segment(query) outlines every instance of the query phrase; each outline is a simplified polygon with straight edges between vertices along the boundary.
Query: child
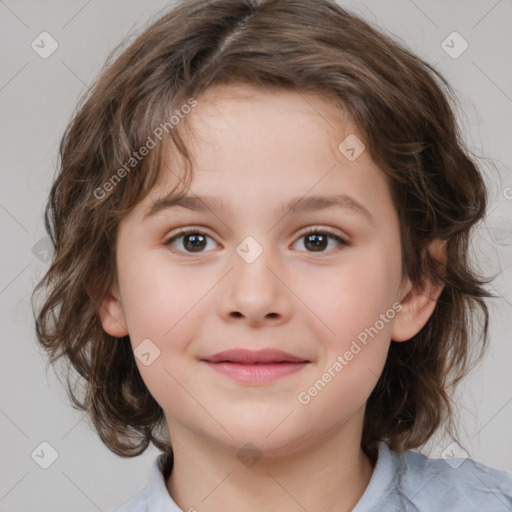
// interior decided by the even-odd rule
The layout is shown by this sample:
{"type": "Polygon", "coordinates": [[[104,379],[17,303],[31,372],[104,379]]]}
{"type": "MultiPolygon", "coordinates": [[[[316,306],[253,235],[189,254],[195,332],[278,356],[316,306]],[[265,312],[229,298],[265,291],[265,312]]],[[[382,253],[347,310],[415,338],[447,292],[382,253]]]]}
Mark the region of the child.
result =
{"type": "Polygon", "coordinates": [[[512,475],[466,458],[448,458],[458,443],[442,446],[445,459],[430,459],[417,452],[443,425],[453,433],[452,388],[485,352],[488,321],[486,282],[470,268],[467,250],[471,230],[486,214],[486,191],[481,174],[464,149],[448,99],[450,87],[433,67],[331,0],[193,0],[180,3],[140,35],[104,72],[67,130],[61,145],[61,170],[51,190],[45,222],[56,249],[52,264],[37,289],[48,288],[48,295],[36,318],[37,337],[53,363],[62,356],[83,379],[86,392],[80,397],[68,382],[68,392],[76,407],[87,411],[105,446],[122,457],[139,456],[151,443],[163,452],[154,463],[150,484],[116,512],[346,511],[503,511],[512,509],[512,475]],[[473,315],[480,311],[484,320],[481,336],[470,339],[473,315]]]}

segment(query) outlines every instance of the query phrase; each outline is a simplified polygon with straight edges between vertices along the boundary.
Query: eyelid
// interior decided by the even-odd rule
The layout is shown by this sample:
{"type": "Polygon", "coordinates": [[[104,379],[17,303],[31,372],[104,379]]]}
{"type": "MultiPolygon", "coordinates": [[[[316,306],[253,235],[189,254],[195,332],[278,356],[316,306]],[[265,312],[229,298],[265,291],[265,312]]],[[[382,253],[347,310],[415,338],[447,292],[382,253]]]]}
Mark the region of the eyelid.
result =
{"type": "Polygon", "coordinates": [[[350,237],[346,234],[342,232],[341,233],[335,230],[334,228],[326,227],[319,225],[313,225],[308,227],[301,230],[297,236],[298,238],[306,235],[311,233],[315,233],[319,232],[327,234],[343,239],[348,245],[350,237]]]}

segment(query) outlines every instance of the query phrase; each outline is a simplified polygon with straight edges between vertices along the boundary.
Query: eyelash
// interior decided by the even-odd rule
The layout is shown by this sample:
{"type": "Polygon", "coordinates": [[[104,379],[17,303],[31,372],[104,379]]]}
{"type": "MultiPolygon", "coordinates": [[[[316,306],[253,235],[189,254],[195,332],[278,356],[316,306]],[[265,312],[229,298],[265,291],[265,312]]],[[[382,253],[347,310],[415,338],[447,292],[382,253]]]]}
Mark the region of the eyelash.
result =
{"type": "MultiPolygon", "coordinates": [[[[164,242],[164,245],[170,247],[172,252],[182,255],[188,255],[197,256],[202,254],[202,252],[196,253],[183,251],[179,251],[171,247],[171,245],[174,241],[186,235],[193,234],[197,234],[204,235],[209,238],[214,239],[197,227],[192,227],[190,228],[181,228],[178,232],[164,242]]],[[[351,244],[328,229],[313,227],[301,234],[298,240],[313,234],[318,234],[327,235],[341,245],[332,251],[321,251],[317,254],[325,254],[329,252],[337,253],[339,251],[343,249],[343,247],[350,246],[351,244]]],[[[314,251],[304,251],[313,254],[315,254],[314,251]]]]}

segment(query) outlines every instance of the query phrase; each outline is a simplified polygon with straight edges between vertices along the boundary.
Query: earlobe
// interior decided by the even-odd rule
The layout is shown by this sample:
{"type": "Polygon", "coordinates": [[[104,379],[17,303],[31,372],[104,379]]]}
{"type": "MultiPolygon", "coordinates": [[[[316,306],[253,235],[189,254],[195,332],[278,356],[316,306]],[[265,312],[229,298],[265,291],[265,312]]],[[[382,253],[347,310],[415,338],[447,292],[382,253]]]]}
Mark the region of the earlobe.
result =
{"type": "MultiPolygon", "coordinates": [[[[402,308],[398,313],[395,318],[391,335],[391,340],[400,342],[409,340],[417,334],[425,325],[433,313],[439,297],[444,287],[443,283],[436,282],[431,278],[426,276],[420,286],[413,286],[409,279],[406,280],[406,292],[401,302],[402,308]]],[[[431,245],[429,249],[430,254],[444,269],[446,264],[446,241],[436,240],[431,245]]]]}
{"type": "Polygon", "coordinates": [[[99,312],[100,319],[104,330],[113,337],[122,337],[128,335],[127,327],[123,309],[122,308],[120,298],[116,290],[112,290],[106,294],[102,301],[99,312]]]}

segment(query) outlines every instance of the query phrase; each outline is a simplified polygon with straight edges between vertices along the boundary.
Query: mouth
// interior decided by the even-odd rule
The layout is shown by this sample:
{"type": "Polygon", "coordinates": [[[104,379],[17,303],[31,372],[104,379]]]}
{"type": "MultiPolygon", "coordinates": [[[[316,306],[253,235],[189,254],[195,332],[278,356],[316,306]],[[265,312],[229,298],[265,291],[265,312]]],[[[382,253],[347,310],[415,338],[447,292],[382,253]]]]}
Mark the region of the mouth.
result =
{"type": "Polygon", "coordinates": [[[258,351],[253,351],[242,349],[235,349],[217,353],[200,360],[204,362],[215,371],[239,382],[256,384],[268,382],[297,372],[304,368],[310,361],[297,356],[273,349],[265,349],[258,351]]]}

